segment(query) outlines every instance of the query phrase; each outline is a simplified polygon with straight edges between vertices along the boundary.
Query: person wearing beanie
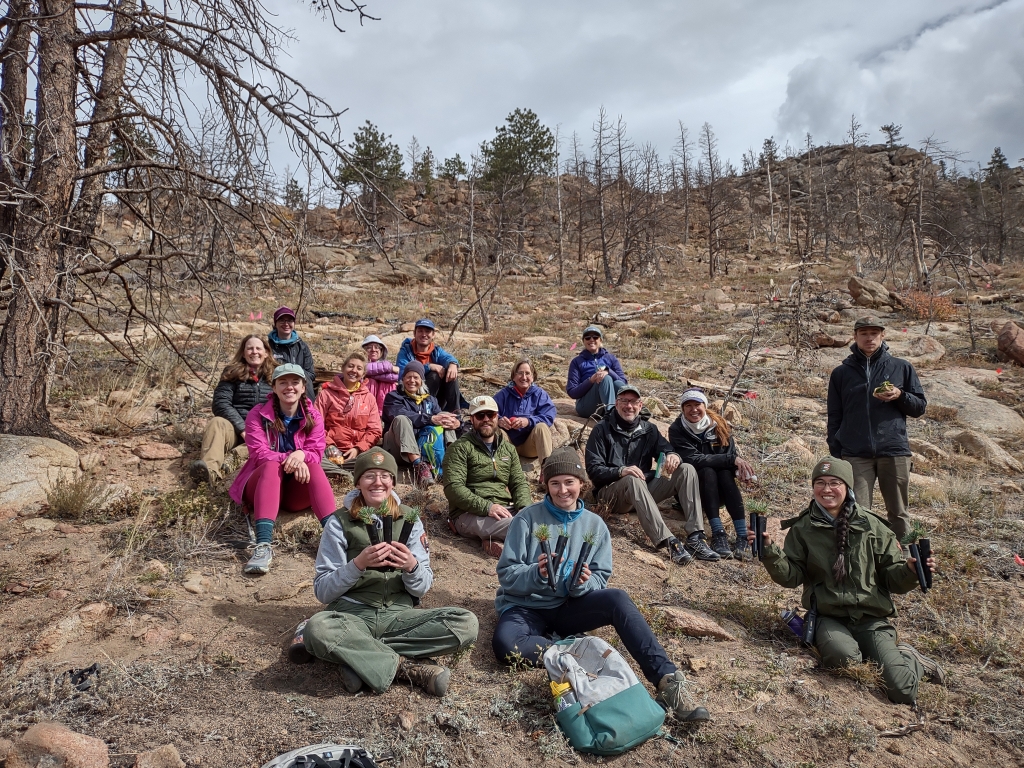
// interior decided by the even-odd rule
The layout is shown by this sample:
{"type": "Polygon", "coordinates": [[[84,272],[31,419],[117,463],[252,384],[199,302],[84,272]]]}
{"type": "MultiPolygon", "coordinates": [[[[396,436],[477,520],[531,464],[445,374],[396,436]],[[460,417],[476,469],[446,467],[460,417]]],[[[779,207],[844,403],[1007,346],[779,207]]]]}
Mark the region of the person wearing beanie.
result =
{"type": "Polygon", "coordinates": [[[542,464],[542,480],[547,494],[541,502],[526,507],[511,521],[497,569],[499,585],[494,606],[499,616],[492,640],[492,649],[499,663],[525,662],[540,667],[553,635],[568,637],[612,625],[623,644],[657,692],[657,701],[676,719],[690,723],[710,720],[709,712],[691,701],[683,673],[674,665],[627,592],[606,586],[612,574],[611,536],[603,520],[585,507],[579,496],[587,477],[578,453],[570,447],[557,448],[542,464]],[[540,538],[548,538],[552,551],[560,534],[568,538],[562,558],[554,566],[554,590],[550,587],[548,555],[543,552],[540,538]],[[591,545],[575,583],[569,583],[585,545],[591,545]]]}
{"type": "Polygon", "coordinates": [[[398,469],[394,456],[378,447],[359,454],[354,463],[355,488],[345,496],[342,506],[327,519],[318,548],[313,586],[315,595],[326,608],[298,625],[286,651],[291,662],[308,663],[318,659],[341,666],[343,687],[353,695],[366,686],[378,694],[387,690],[395,679],[407,681],[435,697],[446,694],[452,671],[429,660],[434,657],[455,653],[477,641],[478,618],[466,608],[454,607],[423,609],[415,607],[434,583],[429,554],[423,543],[424,528],[417,511],[403,505],[394,490],[398,469]],[[390,518],[391,537],[385,532],[384,519],[390,518]]]}
{"type": "Polygon", "coordinates": [[[415,322],[412,338],[406,338],[402,343],[396,359],[400,378],[404,377],[405,370],[409,362],[414,360],[419,362],[426,368],[422,378],[431,395],[435,397],[444,411],[457,412],[466,406],[459,388],[459,360],[435,343],[436,326],[429,318],[421,318],[415,322]]]}
{"type": "Polygon", "coordinates": [[[850,347],[851,353],[830,375],[827,402],[827,442],[831,454],[852,464],[855,480],[853,487],[858,503],[873,509],[873,492],[877,481],[892,529],[901,540],[912,529],[908,512],[911,459],[906,420],[923,416],[927,406],[925,393],[912,364],[891,355],[885,342],[885,328],[877,318],[866,316],[857,320],[854,325],[855,341],[850,347]]]}
{"type": "Polygon", "coordinates": [[[583,350],[570,362],[566,387],[567,394],[576,401],[575,406],[577,414],[584,418],[588,418],[594,414],[600,406],[604,406],[607,412],[614,405],[616,392],[628,383],[626,376],[617,357],[603,347],[603,332],[599,326],[590,325],[582,332],[583,350]]]}
{"type": "Polygon", "coordinates": [[[498,405],[492,397],[478,396],[471,401],[468,408],[472,428],[448,448],[444,457],[442,478],[445,496],[449,503],[449,527],[460,536],[480,540],[483,550],[495,558],[499,556],[508,526],[516,512],[532,503],[532,496],[515,447],[498,426],[498,405]]]}
{"type": "Polygon", "coordinates": [[[696,470],[693,466],[681,463],[680,457],[656,427],[649,422],[650,414],[644,409],[639,389],[625,384],[616,395],[614,406],[592,430],[586,445],[586,470],[595,488],[594,498],[610,506],[611,513],[622,514],[635,510],[645,532],[657,549],[666,548],[673,563],[684,566],[694,560],[718,561],[721,557],[708,546],[704,534],[703,513],[696,470]],[[686,542],[681,542],[666,525],[659,508],[659,502],[676,497],[685,517],[686,542]]]}
{"type": "Polygon", "coordinates": [[[361,345],[367,356],[365,379],[368,388],[375,398],[379,415],[383,417],[384,400],[387,394],[395,389],[399,380],[399,368],[388,360],[388,348],[377,335],[369,335],[364,338],[361,345]]]}
{"type": "Polygon", "coordinates": [[[397,388],[386,396],[384,402],[383,425],[384,431],[382,444],[385,449],[413,467],[414,479],[419,487],[423,488],[435,483],[435,474],[440,470],[446,446],[456,440],[455,430],[461,426],[461,420],[453,414],[444,412],[437,401],[424,384],[425,366],[417,360],[412,360],[407,363],[397,388]]]}
{"type": "Polygon", "coordinates": [[[681,415],[670,425],[668,435],[670,443],[685,464],[693,466],[697,474],[702,508],[708,519],[712,534],[710,547],[724,559],[733,558],[743,560],[749,556],[744,503],[737,481],[750,482],[755,476],[752,465],[737,455],[737,450],[729,425],[723,417],[708,410],[708,399],[703,391],[695,388],[685,391],[681,397],[681,415]],[[720,515],[720,508],[724,504],[731,518],[736,532],[735,546],[731,548],[720,515]]]}
{"type": "Polygon", "coordinates": [[[295,312],[287,306],[281,306],[273,314],[273,327],[267,337],[271,355],[277,365],[288,363],[299,365],[304,371],[306,383],[306,396],[312,400],[314,396],[315,368],[313,357],[308,345],[295,330],[296,318],[295,312]]]}
{"type": "MultiPolygon", "coordinates": [[[[883,519],[856,503],[851,490],[855,481],[854,467],[848,462],[828,455],[816,464],[811,474],[812,500],[799,516],[781,522],[780,530],[788,530],[782,549],[772,541],[770,533],[764,533],[762,561],[771,579],[786,588],[802,587],[802,607],[818,612],[817,632],[810,640],[818,650],[825,668],[838,668],[868,660],[879,664],[888,698],[895,703],[914,704],[922,678],[941,684],[945,678],[939,665],[907,644],[900,644],[890,619],[897,614],[891,595],[911,592],[918,584],[915,559],[905,557],[896,538],[883,519]]],[[[934,556],[924,566],[934,573],[934,556]]],[[[752,543],[756,534],[748,531],[748,540],[752,543]]]]}

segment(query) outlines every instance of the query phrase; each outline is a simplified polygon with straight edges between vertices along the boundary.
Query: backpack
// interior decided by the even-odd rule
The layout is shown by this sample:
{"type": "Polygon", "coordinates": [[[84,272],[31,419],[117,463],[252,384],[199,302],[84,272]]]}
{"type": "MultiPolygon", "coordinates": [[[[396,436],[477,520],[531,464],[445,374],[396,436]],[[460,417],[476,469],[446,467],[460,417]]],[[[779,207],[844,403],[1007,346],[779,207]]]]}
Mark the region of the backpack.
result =
{"type": "Polygon", "coordinates": [[[262,768],[377,768],[377,764],[370,753],[360,747],[352,745],[340,745],[332,743],[321,743],[299,748],[280,755],[264,765],[262,768]]]}
{"type": "Polygon", "coordinates": [[[639,745],[658,734],[666,715],[661,706],[656,703],[622,656],[606,642],[596,637],[586,636],[558,641],[545,651],[543,658],[550,679],[555,683],[570,683],[576,702],[556,713],[556,722],[572,747],[581,752],[603,755],[619,754],[639,745]]]}

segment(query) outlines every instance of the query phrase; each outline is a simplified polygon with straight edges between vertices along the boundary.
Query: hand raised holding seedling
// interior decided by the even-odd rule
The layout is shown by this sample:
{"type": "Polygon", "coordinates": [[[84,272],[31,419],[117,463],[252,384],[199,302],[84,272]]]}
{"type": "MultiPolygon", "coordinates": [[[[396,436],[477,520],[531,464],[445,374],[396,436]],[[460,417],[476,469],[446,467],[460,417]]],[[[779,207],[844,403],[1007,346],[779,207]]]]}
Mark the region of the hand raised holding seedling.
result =
{"type": "Polygon", "coordinates": [[[878,399],[884,402],[889,402],[899,398],[903,391],[894,386],[890,381],[887,380],[873,390],[873,396],[878,399]]]}

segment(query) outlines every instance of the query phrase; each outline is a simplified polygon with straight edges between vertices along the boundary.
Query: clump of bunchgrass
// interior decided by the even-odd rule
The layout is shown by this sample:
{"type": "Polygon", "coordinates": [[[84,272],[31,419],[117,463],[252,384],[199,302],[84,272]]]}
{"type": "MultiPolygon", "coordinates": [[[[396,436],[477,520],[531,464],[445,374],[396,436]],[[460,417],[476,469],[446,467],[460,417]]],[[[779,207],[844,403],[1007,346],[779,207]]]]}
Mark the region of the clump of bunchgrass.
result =
{"type": "Polygon", "coordinates": [[[86,522],[96,517],[110,498],[110,492],[104,482],[94,478],[87,474],[61,470],[46,493],[47,506],[46,515],[53,518],[74,520],[80,522],[86,522]]]}

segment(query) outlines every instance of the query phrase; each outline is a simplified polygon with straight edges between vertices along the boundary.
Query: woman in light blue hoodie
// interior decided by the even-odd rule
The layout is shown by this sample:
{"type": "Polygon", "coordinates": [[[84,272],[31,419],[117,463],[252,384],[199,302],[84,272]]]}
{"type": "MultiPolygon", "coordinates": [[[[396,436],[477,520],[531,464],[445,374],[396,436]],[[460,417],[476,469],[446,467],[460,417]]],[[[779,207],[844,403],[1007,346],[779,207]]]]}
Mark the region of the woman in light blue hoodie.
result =
{"type": "Polygon", "coordinates": [[[657,688],[657,700],[671,714],[683,721],[701,721],[711,718],[704,707],[695,707],[686,692],[685,678],[669,658],[639,610],[625,591],[606,587],[612,572],[611,538],[605,523],[578,499],[586,475],[576,450],[566,447],[554,451],[543,464],[543,478],[547,492],[543,501],[520,510],[507,530],[504,549],[497,567],[499,586],[495,602],[499,618],[492,641],[493,652],[500,662],[524,661],[541,667],[544,652],[554,641],[554,636],[567,637],[612,625],[649,682],[657,688]],[[560,561],[556,563],[555,590],[550,587],[548,576],[549,561],[536,535],[540,526],[546,526],[553,544],[560,534],[569,538],[560,561]],[[574,585],[570,583],[580,551],[586,542],[593,546],[574,585]]]}

